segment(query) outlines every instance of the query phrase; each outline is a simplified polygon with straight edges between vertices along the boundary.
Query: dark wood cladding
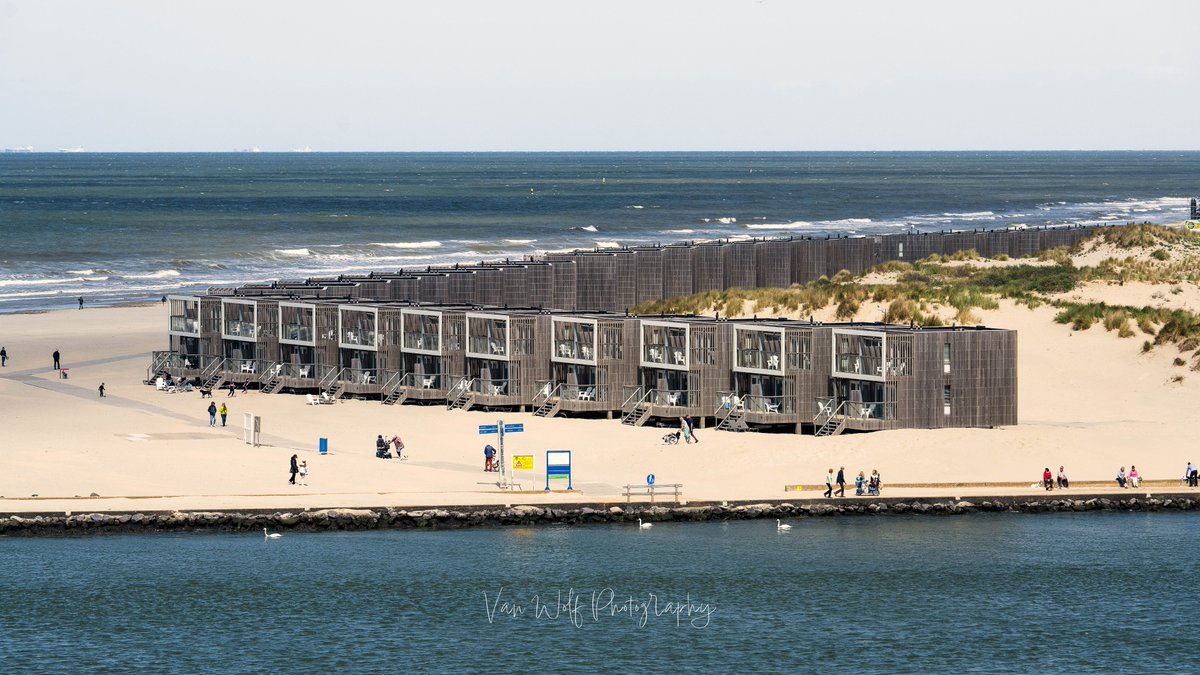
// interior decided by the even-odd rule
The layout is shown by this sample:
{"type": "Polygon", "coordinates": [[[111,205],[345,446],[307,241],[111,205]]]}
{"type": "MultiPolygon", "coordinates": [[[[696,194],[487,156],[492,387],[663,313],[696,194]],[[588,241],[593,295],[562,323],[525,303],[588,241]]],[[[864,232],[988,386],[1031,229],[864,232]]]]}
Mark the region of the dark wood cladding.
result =
{"type": "Polygon", "coordinates": [[[849,238],[806,238],[680,243],[662,246],[547,254],[544,258],[354,276],[353,275],[210,289],[210,295],[273,296],[476,305],[549,308],[561,310],[621,312],[645,302],[731,288],[782,287],[833,276],[844,270],[857,275],[885,261],[915,261],[933,255],[973,249],[985,256],[1027,257],[1048,248],[1073,245],[1095,230],[1094,226],[939,233],[915,233],[849,238]]]}

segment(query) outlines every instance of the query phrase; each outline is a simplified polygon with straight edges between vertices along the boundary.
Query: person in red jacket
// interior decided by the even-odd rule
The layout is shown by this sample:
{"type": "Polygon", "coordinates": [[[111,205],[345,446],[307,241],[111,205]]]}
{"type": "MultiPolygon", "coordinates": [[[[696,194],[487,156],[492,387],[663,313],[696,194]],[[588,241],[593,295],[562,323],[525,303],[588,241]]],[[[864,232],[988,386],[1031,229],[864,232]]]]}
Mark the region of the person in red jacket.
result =
{"type": "Polygon", "coordinates": [[[1048,466],[1044,470],[1042,479],[1045,490],[1050,491],[1053,489],[1053,476],[1048,466]]]}

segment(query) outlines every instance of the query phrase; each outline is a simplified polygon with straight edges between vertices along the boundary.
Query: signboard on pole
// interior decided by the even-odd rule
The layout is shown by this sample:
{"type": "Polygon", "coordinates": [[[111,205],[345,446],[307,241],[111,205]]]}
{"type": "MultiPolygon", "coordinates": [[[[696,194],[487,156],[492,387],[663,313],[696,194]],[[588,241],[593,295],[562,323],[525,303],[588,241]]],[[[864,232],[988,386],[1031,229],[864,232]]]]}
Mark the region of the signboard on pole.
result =
{"type": "Polygon", "coordinates": [[[571,467],[571,451],[568,450],[546,451],[546,484],[545,491],[550,491],[550,480],[561,480],[565,479],[567,482],[567,490],[573,490],[571,467]]]}
{"type": "Polygon", "coordinates": [[[534,455],[515,455],[513,458],[512,467],[513,471],[534,471],[534,455]]]}

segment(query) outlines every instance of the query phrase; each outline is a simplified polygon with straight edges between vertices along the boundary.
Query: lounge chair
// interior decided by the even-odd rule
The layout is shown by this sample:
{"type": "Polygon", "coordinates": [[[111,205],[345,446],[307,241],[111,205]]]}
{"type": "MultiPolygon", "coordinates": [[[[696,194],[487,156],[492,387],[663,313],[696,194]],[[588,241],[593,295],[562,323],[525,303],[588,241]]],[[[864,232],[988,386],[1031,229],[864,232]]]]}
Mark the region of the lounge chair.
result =
{"type": "Polygon", "coordinates": [[[683,365],[685,362],[685,358],[683,352],[676,350],[673,354],[676,365],[683,365]]]}
{"type": "Polygon", "coordinates": [[[589,387],[583,391],[579,395],[579,400],[588,401],[595,401],[595,387],[589,387]]]}
{"type": "Polygon", "coordinates": [[[310,367],[306,365],[299,367],[298,371],[299,373],[299,377],[304,378],[308,378],[310,371],[310,367]]]}
{"type": "Polygon", "coordinates": [[[166,386],[164,378],[158,376],[155,381],[156,390],[161,391],[166,391],[166,386]]]}
{"type": "Polygon", "coordinates": [[[765,403],[766,413],[780,413],[780,403],[771,401],[772,400],[766,400],[765,403]]]}
{"type": "Polygon", "coordinates": [[[434,384],[435,378],[432,376],[428,376],[422,378],[422,389],[430,389],[434,388],[434,384]]]}
{"type": "Polygon", "coordinates": [[[314,406],[319,404],[320,400],[315,396],[311,394],[306,394],[307,405],[312,405],[314,406]]]}

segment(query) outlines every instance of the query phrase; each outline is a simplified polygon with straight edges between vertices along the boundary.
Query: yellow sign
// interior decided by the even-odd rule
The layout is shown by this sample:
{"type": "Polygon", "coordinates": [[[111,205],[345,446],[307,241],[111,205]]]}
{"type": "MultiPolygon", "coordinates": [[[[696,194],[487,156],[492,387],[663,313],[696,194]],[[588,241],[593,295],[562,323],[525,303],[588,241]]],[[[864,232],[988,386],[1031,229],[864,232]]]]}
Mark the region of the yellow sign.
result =
{"type": "Polygon", "coordinates": [[[1187,229],[1194,232],[1200,232],[1200,221],[1194,221],[1190,220],[1185,223],[1186,230],[1187,229]]]}
{"type": "Polygon", "coordinates": [[[512,459],[513,471],[534,471],[534,456],[530,455],[514,455],[512,459]]]}

